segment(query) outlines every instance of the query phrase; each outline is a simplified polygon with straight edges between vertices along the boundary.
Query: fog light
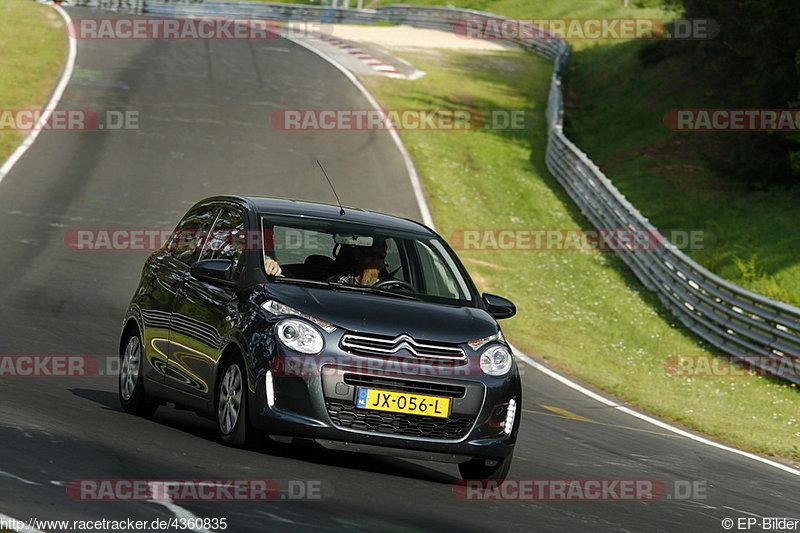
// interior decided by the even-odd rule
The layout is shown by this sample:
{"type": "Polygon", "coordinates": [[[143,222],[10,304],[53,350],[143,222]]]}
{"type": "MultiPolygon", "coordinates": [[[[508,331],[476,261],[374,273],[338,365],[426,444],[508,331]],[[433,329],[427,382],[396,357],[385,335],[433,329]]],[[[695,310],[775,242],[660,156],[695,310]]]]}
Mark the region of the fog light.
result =
{"type": "Polygon", "coordinates": [[[513,427],[515,419],[516,409],[516,403],[514,399],[510,399],[507,410],[506,417],[504,432],[507,434],[511,434],[513,427]]]}
{"type": "Polygon", "coordinates": [[[271,371],[267,371],[265,380],[266,384],[266,397],[269,408],[273,406],[275,402],[274,385],[273,380],[273,376],[271,371]]]}

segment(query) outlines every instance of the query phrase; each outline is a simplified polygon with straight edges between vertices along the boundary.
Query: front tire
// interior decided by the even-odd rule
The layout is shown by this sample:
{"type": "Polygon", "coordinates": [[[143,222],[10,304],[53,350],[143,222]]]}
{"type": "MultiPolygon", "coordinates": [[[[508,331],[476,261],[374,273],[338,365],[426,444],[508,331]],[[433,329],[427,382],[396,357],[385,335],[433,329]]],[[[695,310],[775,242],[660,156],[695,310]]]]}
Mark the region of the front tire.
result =
{"type": "Polygon", "coordinates": [[[495,480],[502,481],[507,477],[512,461],[512,453],[504,458],[494,459],[486,459],[478,458],[467,461],[458,465],[461,476],[465,480],[495,480]]]}
{"type": "Polygon", "coordinates": [[[220,439],[226,444],[237,447],[244,447],[248,442],[247,403],[247,385],[246,372],[239,356],[229,359],[222,372],[218,383],[216,396],[217,428],[220,439]]]}
{"type": "Polygon", "coordinates": [[[120,355],[120,365],[118,385],[119,400],[124,411],[138,416],[151,417],[158,407],[158,403],[149,397],[145,392],[142,368],[143,364],[143,345],[138,332],[133,332],[128,337],[124,349],[120,355]]]}

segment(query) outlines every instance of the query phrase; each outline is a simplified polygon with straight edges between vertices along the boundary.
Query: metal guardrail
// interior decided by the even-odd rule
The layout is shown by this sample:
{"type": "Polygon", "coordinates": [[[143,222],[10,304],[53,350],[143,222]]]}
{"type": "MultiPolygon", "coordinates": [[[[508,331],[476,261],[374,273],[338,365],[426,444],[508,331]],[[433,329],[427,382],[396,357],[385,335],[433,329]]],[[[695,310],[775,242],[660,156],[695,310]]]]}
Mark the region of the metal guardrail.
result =
{"type": "Polygon", "coordinates": [[[82,7],[95,9],[116,11],[121,13],[142,14],[145,10],[145,0],[69,0],[67,6],[82,7]]]}
{"type": "Polygon", "coordinates": [[[217,17],[251,19],[266,19],[278,21],[305,21],[327,23],[351,23],[376,24],[380,19],[376,10],[337,8],[322,6],[260,2],[233,2],[198,0],[71,0],[69,5],[73,6],[135,14],[148,14],[175,17],[217,17]]]}
{"type": "Polygon", "coordinates": [[[377,12],[373,10],[348,9],[306,5],[254,2],[231,2],[207,1],[197,4],[188,3],[160,2],[146,0],[146,7],[145,12],[150,14],[180,17],[193,16],[204,16],[238,18],[260,18],[279,21],[305,21],[327,23],[354,23],[373,24],[377,22],[377,12]]]}
{"type": "MultiPolygon", "coordinates": [[[[763,356],[745,361],[769,373],[775,368],[771,363],[796,371],[782,377],[800,385],[800,308],[770,299],[739,287],[715,275],[692,260],[661,236],[661,246],[646,250],[618,250],[617,254],[649,290],[655,291],[662,302],[689,329],[728,355],[737,356],[763,356]]],[[[563,114],[562,78],[570,55],[569,44],[550,33],[551,38],[532,40],[508,40],[510,44],[551,59],[554,63],[546,113],[548,128],[546,165],[596,229],[644,231],[660,236],[657,229],[623,196],[597,166],[563,134],[563,114]]],[[[334,22],[376,23],[382,21],[454,32],[468,19],[512,20],[501,16],[473,10],[433,7],[392,5],[373,10],[343,9],[303,5],[206,1],[201,4],[189,2],[154,2],[147,0],[79,0],[80,4],[122,10],[144,3],[141,12],[173,16],[219,16],[334,22]]]]}
{"type": "MultiPolygon", "coordinates": [[[[548,141],[545,164],[596,229],[646,231],[658,236],[661,245],[651,250],[620,250],[616,252],[648,289],[655,291],[662,302],[689,329],[728,355],[761,357],[744,359],[768,373],[777,367],[791,371],[782,373],[785,379],[800,384],[800,358],[800,309],[751,292],[724,280],[696,263],[664,238],[658,231],[616,188],[597,166],[563,134],[563,107],[562,79],[570,53],[568,44],[562,38],[524,41],[509,41],[520,47],[553,60],[554,66],[547,105],[548,141]]],[[[390,6],[379,11],[392,21],[417,26],[453,31],[456,24],[467,18],[509,20],[504,17],[476,11],[441,8],[390,6]]]]}

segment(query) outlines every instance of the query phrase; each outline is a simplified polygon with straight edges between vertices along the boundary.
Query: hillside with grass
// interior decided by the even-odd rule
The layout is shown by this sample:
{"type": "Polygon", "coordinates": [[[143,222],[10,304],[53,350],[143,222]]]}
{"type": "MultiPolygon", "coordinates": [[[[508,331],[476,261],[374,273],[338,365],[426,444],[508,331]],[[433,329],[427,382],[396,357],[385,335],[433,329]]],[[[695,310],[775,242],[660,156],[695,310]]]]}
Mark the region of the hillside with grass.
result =
{"type": "MultiPolygon", "coordinates": [[[[769,142],[771,133],[742,133],[674,132],[665,125],[664,116],[670,109],[693,108],[719,108],[724,101],[709,72],[686,48],[700,45],[700,41],[670,42],[600,40],[570,40],[573,51],[565,84],[565,131],[570,138],[593,159],[627,198],[666,235],[695,236],[694,247],[688,243],[681,248],[700,264],[729,281],[763,295],[800,306],[800,232],[793,231],[800,222],[800,185],[752,186],[759,181],[758,168],[745,170],[753,179],[734,178],[721,168],[730,160],[748,158],[746,142],[731,143],[731,136],[748,136],[747,142],[769,142]]],[[[446,6],[479,10],[522,19],[561,18],[655,18],[668,21],[682,15],[676,2],[632,1],[630,8],[615,0],[577,0],[557,2],[538,0],[449,0],[446,6]]],[[[393,0],[381,4],[441,5],[446,3],[435,0],[393,0]]]]}

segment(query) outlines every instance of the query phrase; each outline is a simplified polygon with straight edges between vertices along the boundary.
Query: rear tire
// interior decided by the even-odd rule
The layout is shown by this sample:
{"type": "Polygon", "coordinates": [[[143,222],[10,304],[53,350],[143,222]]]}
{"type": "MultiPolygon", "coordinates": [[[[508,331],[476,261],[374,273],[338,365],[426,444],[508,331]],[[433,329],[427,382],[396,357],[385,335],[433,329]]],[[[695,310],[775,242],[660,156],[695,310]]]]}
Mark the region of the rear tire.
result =
{"type": "Polygon", "coordinates": [[[467,461],[458,465],[461,476],[465,480],[495,480],[502,481],[507,477],[512,461],[512,455],[510,454],[504,458],[494,459],[486,459],[478,458],[467,461]]]}
{"type": "Polygon", "coordinates": [[[119,398],[122,409],[128,413],[147,418],[153,415],[159,404],[145,393],[142,369],[144,361],[143,346],[140,336],[136,330],[129,334],[124,344],[125,347],[120,355],[120,365],[118,387],[119,398]]]}

